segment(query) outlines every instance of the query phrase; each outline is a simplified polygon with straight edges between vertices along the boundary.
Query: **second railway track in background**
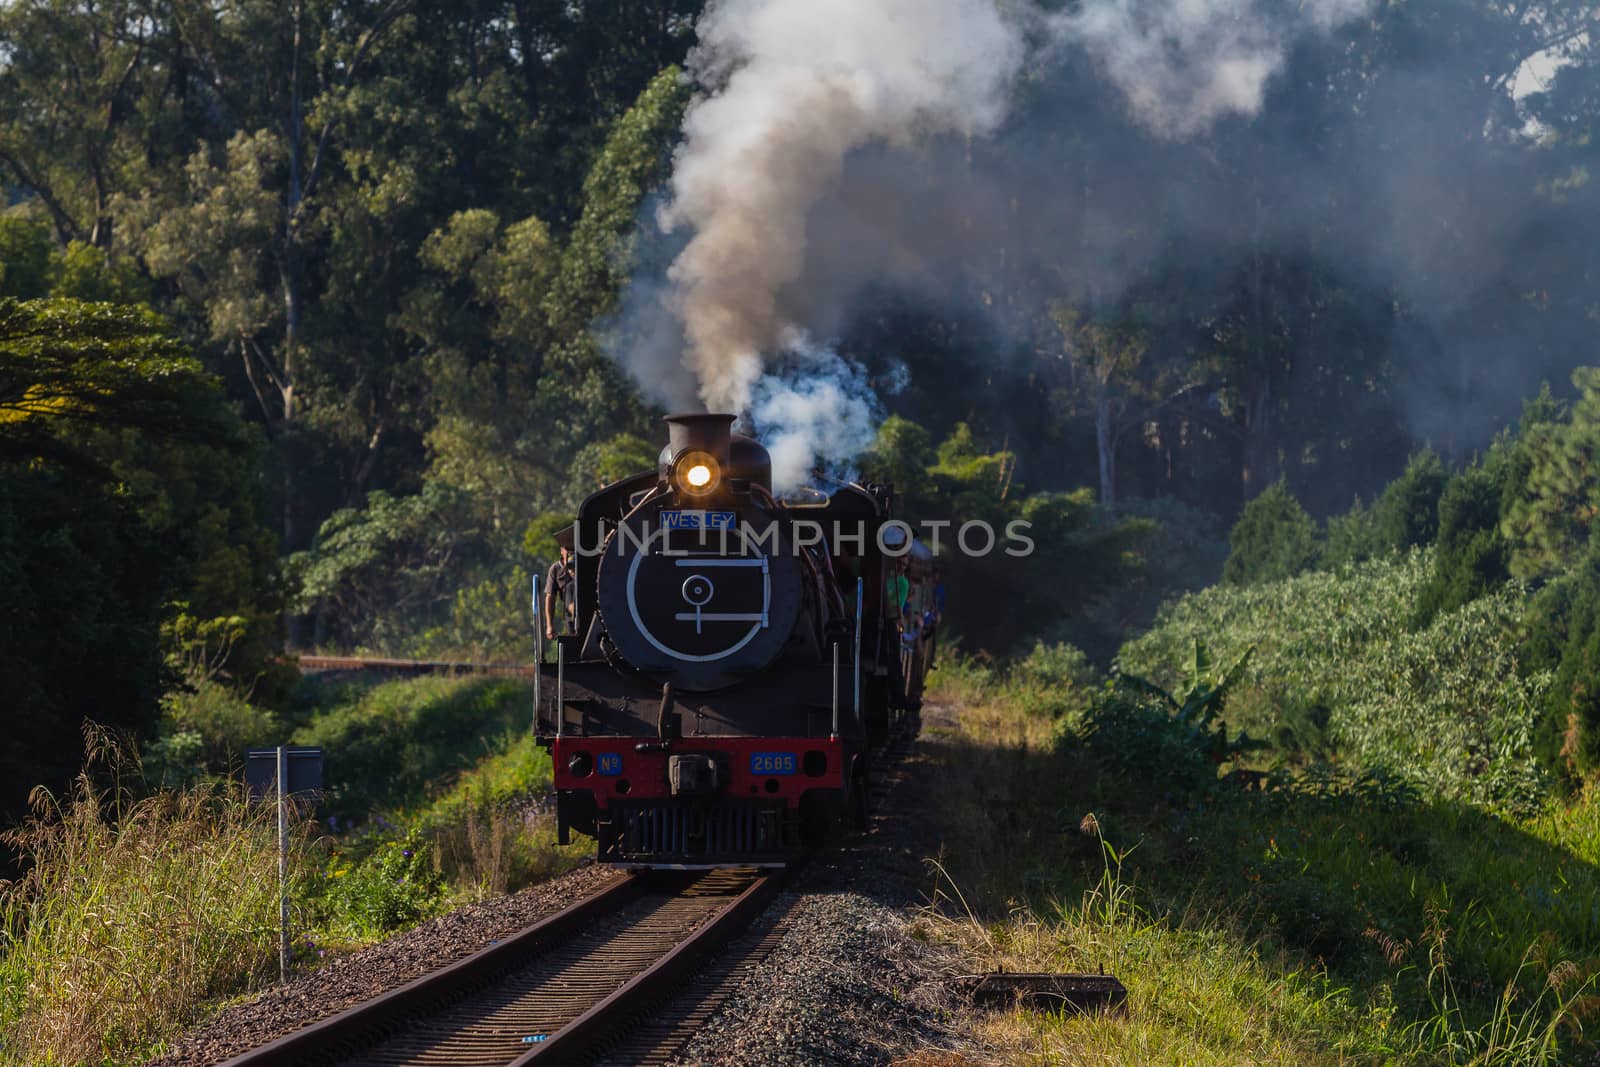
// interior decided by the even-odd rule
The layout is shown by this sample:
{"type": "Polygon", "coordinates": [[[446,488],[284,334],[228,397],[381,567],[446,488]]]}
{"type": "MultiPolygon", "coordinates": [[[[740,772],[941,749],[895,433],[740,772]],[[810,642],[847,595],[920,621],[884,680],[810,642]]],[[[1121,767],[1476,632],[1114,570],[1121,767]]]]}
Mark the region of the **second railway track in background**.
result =
{"type": "MultiPolygon", "coordinates": [[[[292,1065],[482,1067],[587,1062],[603,1055],[614,1042],[639,1035],[634,1023],[677,995],[695,973],[748,926],[775,896],[785,876],[780,872],[724,869],[700,872],[653,872],[626,877],[516,935],[387,994],[330,1017],[228,1061],[226,1067],[288,1067],[292,1065]]],[[[662,1043],[681,1044],[681,1033],[662,1033],[662,1043]]]]}

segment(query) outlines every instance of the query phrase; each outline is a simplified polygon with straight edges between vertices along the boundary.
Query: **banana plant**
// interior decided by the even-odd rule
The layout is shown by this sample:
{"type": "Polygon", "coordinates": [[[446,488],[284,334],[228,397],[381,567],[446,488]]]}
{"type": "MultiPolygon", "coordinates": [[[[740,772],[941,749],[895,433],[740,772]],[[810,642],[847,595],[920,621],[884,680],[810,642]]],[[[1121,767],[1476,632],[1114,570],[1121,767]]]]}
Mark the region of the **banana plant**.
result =
{"type": "Polygon", "coordinates": [[[1207,737],[1210,745],[1209,755],[1216,764],[1237,758],[1244,753],[1265,747],[1266,742],[1240,734],[1229,741],[1226,724],[1222,717],[1228,695],[1243,675],[1256,648],[1252,645],[1228,667],[1219,669],[1203,642],[1195,637],[1186,676],[1175,691],[1169,691],[1142,676],[1120,673],[1116,676],[1121,684],[1164,703],[1176,719],[1207,737]]]}

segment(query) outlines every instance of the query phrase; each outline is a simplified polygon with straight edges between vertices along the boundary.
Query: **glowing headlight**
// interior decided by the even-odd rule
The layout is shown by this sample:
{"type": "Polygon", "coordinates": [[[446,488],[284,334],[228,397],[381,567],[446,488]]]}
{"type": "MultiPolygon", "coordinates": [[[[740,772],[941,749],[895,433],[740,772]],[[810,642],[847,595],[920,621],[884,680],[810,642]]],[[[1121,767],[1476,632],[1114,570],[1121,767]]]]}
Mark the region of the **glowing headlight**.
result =
{"type": "Polygon", "coordinates": [[[692,496],[704,496],[714,491],[718,486],[720,479],[719,465],[715,458],[704,452],[689,452],[678,459],[676,466],[678,489],[692,496]]]}

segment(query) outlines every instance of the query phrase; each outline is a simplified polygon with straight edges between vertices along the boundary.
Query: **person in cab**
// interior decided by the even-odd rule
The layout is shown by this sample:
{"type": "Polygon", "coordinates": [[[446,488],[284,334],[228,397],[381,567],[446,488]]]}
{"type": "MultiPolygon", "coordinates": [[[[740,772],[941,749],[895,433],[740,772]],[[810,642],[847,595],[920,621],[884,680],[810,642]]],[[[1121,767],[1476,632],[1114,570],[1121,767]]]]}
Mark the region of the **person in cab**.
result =
{"type": "Polygon", "coordinates": [[[576,632],[576,570],[573,557],[574,531],[570,525],[555,535],[560,557],[547,570],[543,607],[545,633],[546,639],[554,639],[558,633],[571,634],[576,632]],[[560,630],[557,629],[557,604],[561,607],[560,630]]]}

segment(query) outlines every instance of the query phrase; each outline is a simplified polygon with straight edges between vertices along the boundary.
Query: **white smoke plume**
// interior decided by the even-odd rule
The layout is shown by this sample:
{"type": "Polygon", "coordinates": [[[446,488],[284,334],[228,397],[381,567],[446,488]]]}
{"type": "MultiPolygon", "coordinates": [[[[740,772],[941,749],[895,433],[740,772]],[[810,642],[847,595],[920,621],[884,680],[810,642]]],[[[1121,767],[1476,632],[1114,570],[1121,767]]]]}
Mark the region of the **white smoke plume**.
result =
{"type": "Polygon", "coordinates": [[[829,467],[836,473],[873,443],[880,415],[879,404],[863,369],[801,336],[793,336],[784,347],[792,355],[787,370],[764,374],[753,386],[749,416],[772,458],[774,486],[782,489],[809,484],[818,464],[829,467]]]}
{"type": "MultiPolygon", "coordinates": [[[[851,366],[802,339],[804,330],[828,326],[804,320],[808,294],[793,291],[806,277],[858,277],[857,263],[817,263],[807,240],[812,211],[835,189],[849,155],[869,145],[911,151],[945,136],[982,137],[1002,125],[1025,63],[1080,61],[1085,53],[1126,96],[1138,120],[1164,137],[1192,134],[1227,113],[1254,114],[1297,34],[1329,29],[1367,9],[1373,0],[1088,0],[1063,15],[1043,16],[1028,4],[999,7],[995,0],[711,0],[697,26],[699,42],[688,64],[699,93],[689,107],[666,201],[656,215],[662,231],[689,235],[665,277],[636,281],[624,318],[669,316],[672,322],[620,331],[642,343],[618,345],[620,358],[658,401],[678,406],[689,400],[685,368],[701,405],[753,416],[772,450],[780,489],[804,483],[816,460],[840,461],[870,442],[875,403],[851,366]],[[790,372],[769,377],[783,359],[790,372]]],[[[951,220],[928,217],[908,224],[941,228],[951,220]]]]}
{"type": "Polygon", "coordinates": [[[668,273],[688,347],[683,360],[698,379],[702,401],[715,410],[744,410],[788,323],[780,315],[779,295],[805,268],[807,212],[837,178],[850,151],[878,141],[904,147],[941,134],[975,135],[990,131],[1005,117],[1008,96],[1024,54],[1018,34],[1000,18],[992,0],[713,0],[698,24],[699,45],[691,59],[691,73],[703,90],[685,117],[685,142],[676,156],[670,203],[660,215],[665,231],[686,227],[694,234],[668,273]]]}
{"type": "Polygon", "coordinates": [[[1050,20],[1050,33],[1058,44],[1078,45],[1098,62],[1106,77],[1122,92],[1139,121],[1160,136],[1181,138],[1196,134],[1226,115],[1254,116],[1262,109],[1269,81],[1281,70],[1294,43],[1310,33],[1329,32],[1369,11],[1376,0],[1090,0],[1050,20]]]}

